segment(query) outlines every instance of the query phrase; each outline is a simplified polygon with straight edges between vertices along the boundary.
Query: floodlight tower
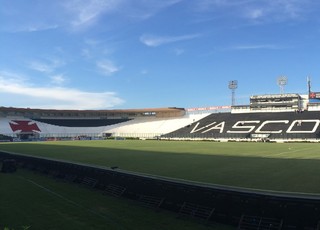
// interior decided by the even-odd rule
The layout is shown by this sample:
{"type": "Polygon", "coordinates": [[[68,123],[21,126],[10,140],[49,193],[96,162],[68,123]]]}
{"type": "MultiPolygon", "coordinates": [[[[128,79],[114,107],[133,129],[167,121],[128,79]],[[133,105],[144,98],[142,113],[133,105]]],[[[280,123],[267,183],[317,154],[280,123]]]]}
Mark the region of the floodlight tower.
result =
{"type": "Polygon", "coordinates": [[[281,76],[277,78],[277,83],[280,88],[280,94],[283,94],[284,92],[284,88],[286,84],[287,86],[287,81],[288,81],[286,76],[281,76]]]}
{"type": "Polygon", "coordinates": [[[308,89],[308,95],[310,95],[311,91],[311,79],[308,75],[307,79],[308,89]]]}
{"type": "Polygon", "coordinates": [[[238,85],[238,84],[237,80],[231,80],[233,81],[229,81],[229,83],[228,88],[231,89],[232,93],[232,101],[231,105],[234,106],[235,104],[235,89],[237,89],[238,85]]]}

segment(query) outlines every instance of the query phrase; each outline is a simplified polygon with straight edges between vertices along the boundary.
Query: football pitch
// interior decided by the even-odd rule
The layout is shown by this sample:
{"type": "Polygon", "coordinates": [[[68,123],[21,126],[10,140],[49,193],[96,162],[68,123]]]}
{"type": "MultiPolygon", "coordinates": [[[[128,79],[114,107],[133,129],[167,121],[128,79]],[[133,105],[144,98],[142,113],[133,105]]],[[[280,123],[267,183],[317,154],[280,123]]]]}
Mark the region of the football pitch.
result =
{"type": "Polygon", "coordinates": [[[103,141],[72,141],[50,142],[10,143],[0,143],[0,150],[27,154],[88,164],[119,168],[125,170],[193,181],[255,189],[305,193],[320,193],[320,145],[315,143],[261,143],[229,142],[179,141],[148,141],[126,140],[122,141],[107,140],[103,141]]]}
{"type": "MultiPolygon", "coordinates": [[[[103,195],[101,191],[89,189],[73,183],[67,183],[60,180],[56,180],[42,174],[19,168],[17,172],[13,173],[0,173],[0,229],[16,230],[23,229],[37,230],[38,229],[108,229],[112,230],[161,229],[184,229],[189,230],[212,229],[231,230],[235,227],[216,223],[201,224],[196,221],[190,220],[183,218],[178,218],[178,214],[163,210],[157,211],[140,206],[137,201],[127,199],[115,198],[107,195],[103,195]]],[[[152,142],[135,142],[127,141],[123,142],[107,141],[98,141],[82,142],[78,142],[14,143],[0,144],[0,149],[15,152],[25,153],[54,158],[65,159],[80,162],[104,165],[108,165],[109,159],[105,156],[115,154],[126,162],[131,160],[120,156],[127,151],[132,152],[123,147],[125,143],[133,145],[139,144],[134,148],[142,148],[141,144],[150,143],[152,142]],[[112,154],[106,154],[110,149],[114,150],[112,154]],[[89,158],[83,157],[88,154],[89,158]],[[75,158],[71,157],[74,153],[75,158]]]]}
{"type": "Polygon", "coordinates": [[[101,191],[86,188],[79,185],[49,178],[42,174],[37,174],[27,170],[19,169],[18,172],[11,174],[0,173],[0,229],[3,230],[64,230],[77,230],[81,229],[92,230],[151,230],[149,229],[160,230],[167,229],[204,230],[215,229],[228,230],[235,229],[230,226],[214,223],[207,225],[202,225],[195,221],[179,218],[177,214],[163,210],[157,212],[153,209],[149,209],[140,205],[136,201],[103,195],[101,191]]]}

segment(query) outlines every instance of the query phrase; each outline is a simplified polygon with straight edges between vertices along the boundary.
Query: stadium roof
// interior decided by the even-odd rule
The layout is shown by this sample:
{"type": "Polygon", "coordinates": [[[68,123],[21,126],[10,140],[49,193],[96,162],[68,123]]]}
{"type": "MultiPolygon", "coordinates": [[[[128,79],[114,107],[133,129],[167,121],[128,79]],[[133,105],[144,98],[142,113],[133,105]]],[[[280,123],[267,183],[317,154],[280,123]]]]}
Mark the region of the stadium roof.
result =
{"type": "Polygon", "coordinates": [[[42,109],[26,108],[4,107],[0,107],[0,112],[5,113],[11,113],[9,112],[26,114],[29,113],[38,113],[51,114],[62,113],[83,114],[95,114],[95,115],[99,114],[103,115],[114,114],[145,114],[149,113],[162,114],[180,114],[185,112],[184,108],[171,107],[165,108],[154,108],[132,109],[127,109],[105,110],[69,110],[47,109],[42,109]]]}

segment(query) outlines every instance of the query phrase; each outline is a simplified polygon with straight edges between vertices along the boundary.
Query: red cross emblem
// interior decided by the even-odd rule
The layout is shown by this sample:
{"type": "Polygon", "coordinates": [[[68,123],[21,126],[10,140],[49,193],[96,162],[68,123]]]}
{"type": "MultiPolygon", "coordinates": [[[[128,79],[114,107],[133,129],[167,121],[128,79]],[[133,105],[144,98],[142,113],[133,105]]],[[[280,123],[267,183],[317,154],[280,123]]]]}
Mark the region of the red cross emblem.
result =
{"type": "Polygon", "coordinates": [[[316,93],[312,92],[309,94],[309,98],[313,99],[316,98],[316,93]]]}
{"type": "Polygon", "coordinates": [[[31,122],[33,121],[19,120],[12,120],[9,124],[13,132],[21,130],[19,131],[23,133],[26,132],[32,132],[37,131],[41,132],[41,131],[37,125],[38,124],[31,122]]]}

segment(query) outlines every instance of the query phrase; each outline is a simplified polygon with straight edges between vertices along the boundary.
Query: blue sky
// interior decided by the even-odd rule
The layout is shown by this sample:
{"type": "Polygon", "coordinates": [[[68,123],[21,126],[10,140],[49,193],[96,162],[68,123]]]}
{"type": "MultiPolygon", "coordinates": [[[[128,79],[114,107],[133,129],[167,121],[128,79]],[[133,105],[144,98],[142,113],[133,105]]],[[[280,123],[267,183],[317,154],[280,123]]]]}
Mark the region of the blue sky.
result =
{"type": "Polygon", "coordinates": [[[231,104],[231,93],[228,87],[229,80],[237,80],[236,104],[248,104],[250,95],[281,92],[275,80],[280,76],[285,76],[289,79],[284,92],[307,94],[306,77],[311,76],[313,91],[320,91],[320,1],[310,0],[54,0],[0,0],[0,42],[1,46],[0,59],[0,106],[60,109],[119,109],[142,108],[177,107],[190,108],[231,104]]]}

